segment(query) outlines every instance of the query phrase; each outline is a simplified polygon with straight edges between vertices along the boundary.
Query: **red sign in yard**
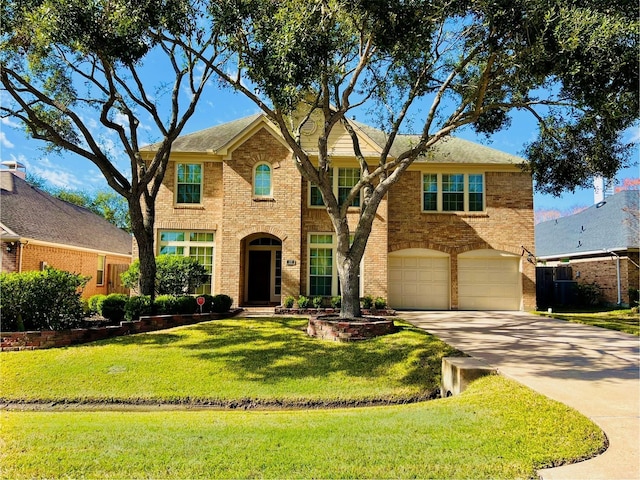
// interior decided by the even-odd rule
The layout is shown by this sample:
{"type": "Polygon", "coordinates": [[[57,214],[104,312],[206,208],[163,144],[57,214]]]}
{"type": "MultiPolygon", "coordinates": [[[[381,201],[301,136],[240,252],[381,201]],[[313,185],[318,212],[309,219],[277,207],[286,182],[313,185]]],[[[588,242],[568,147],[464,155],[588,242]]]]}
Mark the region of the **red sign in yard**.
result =
{"type": "Polygon", "coordinates": [[[197,297],[197,303],[199,306],[203,306],[205,302],[205,298],[200,296],[201,297],[197,297]]]}

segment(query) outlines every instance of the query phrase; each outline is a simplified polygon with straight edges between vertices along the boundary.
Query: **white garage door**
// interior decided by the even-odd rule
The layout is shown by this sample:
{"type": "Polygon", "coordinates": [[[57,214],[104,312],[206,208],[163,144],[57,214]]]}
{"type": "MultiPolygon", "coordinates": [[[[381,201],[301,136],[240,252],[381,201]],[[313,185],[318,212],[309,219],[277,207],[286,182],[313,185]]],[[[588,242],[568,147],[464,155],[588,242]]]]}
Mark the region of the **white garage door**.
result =
{"type": "Polygon", "coordinates": [[[458,255],[459,303],[459,310],[520,310],[522,293],[521,283],[520,264],[521,257],[511,254],[494,250],[477,250],[458,255]]]}
{"type": "Polygon", "coordinates": [[[403,309],[450,309],[449,293],[450,289],[449,274],[449,256],[443,253],[426,249],[407,249],[389,254],[388,277],[389,304],[392,308],[403,309]]]}

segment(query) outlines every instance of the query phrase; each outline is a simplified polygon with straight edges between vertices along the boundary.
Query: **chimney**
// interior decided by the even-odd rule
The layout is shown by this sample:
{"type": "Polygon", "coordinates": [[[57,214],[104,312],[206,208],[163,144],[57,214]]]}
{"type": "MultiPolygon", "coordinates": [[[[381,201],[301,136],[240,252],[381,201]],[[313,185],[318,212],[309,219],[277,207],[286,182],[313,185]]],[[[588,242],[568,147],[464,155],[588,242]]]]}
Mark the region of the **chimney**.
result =
{"type": "Polygon", "coordinates": [[[605,179],[601,176],[595,176],[594,179],[594,205],[604,201],[605,195],[605,179]]]}
{"type": "Polygon", "coordinates": [[[0,164],[18,177],[22,179],[26,179],[26,166],[16,161],[5,161],[0,164]]]}

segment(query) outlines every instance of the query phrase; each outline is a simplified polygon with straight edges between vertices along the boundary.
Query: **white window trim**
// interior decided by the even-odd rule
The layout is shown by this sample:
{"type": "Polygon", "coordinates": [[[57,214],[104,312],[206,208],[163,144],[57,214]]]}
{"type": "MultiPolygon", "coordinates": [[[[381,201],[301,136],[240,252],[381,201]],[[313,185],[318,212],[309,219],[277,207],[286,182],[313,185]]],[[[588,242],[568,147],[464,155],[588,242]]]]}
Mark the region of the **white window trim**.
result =
{"type": "Polygon", "coordinates": [[[253,169],[252,184],[252,194],[253,198],[273,198],[273,185],[274,181],[273,177],[274,173],[274,168],[270,163],[266,162],[260,162],[255,165],[253,169]],[[257,172],[258,167],[263,166],[261,165],[266,165],[269,169],[270,178],[269,193],[265,195],[260,195],[255,193],[257,172]]]}
{"type": "Polygon", "coordinates": [[[104,255],[98,255],[98,267],[103,267],[101,268],[97,268],[96,276],[98,272],[102,271],[102,281],[100,282],[97,281],[98,280],[96,277],[96,284],[98,286],[104,286],[105,284],[106,268],[107,267],[106,260],[106,256],[104,255]]]}
{"type": "Polygon", "coordinates": [[[209,230],[195,230],[181,229],[163,228],[157,230],[157,238],[156,245],[157,255],[160,255],[161,248],[164,246],[168,246],[183,247],[183,257],[190,257],[190,247],[212,247],[211,282],[211,290],[210,294],[213,294],[215,282],[216,252],[216,232],[209,230]],[[191,241],[187,240],[181,241],[171,241],[161,242],[161,234],[164,232],[184,232],[185,238],[189,238],[191,233],[213,233],[213,238],[212,242],[202,241],[191,241]]]}
{"type": "Polygon", "coordinates": [[[424,172],[421,176],[420,191],[421,213],[436,213],[451,214],[462,213],[477,214],[486,213],[486,174],[483,172],[462,173],[458,172],[449,173],[451,172],[438,173],[434,172],[424,172]],[[443,198],[442,175],[458,175],[463,174],[463,183],[464,187],[463,194],[463,204],[464,210],[443,210],[443,198]],[[469,175],[482,175],[482,210],[469,211],[469,175]],[[437,175],[437,198],[436,202],[437,206],[437,210],[425,210],[424,197],[424,177],[427,175],[437,175]]]}
{"type": "MultiPolygon", "coordinates": [[[[358,167],[332,167],[332,190],[336,199],[338,199],[339,185],[339,169],[358,169],[358,167]]],[[[307,206],[310,208],[323,209],[327,207],[324,205],[313,205],[311,202],[311,190],[315,185],[310,181],[308,181],[307,198],[307,206]]],[[[349,206],[348,209],[360,209],[360,206],[349,206]]],[[[360,200],[360,204],[362,204],[362,189],[360,192],[361,196],[360,200]]]]}
{"type": "MultiPolygon", "coordinates": [[[[307,280],[306,295],[311,297],[311,251],[312,248],[324,248],[332,250],[332,273],[331,292],[330,296],[337,296],[339,291],[339,282],[338,273],[336,265],[337,243],[337,235],[333,232],[310,232],[307,236],[307,267],[306,278],[307,280]],[[311,243],[311,239],[312,235],[327,235],[331,236],[332,242],[319,244],[315,243],[311,243]]],[[[362,293],[363,287],[364,256],[360,264],[360,271],[359,275],[360,279],[359,284],[359,289],[362,293]]]]}
{"type": "Polygon", "coordinates": [[[200,207],[203,205],[204,189],[204,179],[205,171],[203,162],[191,162],[186,161],[182,162],[176,162],[174,169],[174,205],[182,207],[200,207]],[[197,203],[182,203],[178,202],[178,169],[179,165],[200,165],[200,169],[201,173],[200,178],[200,201],[197,203]]]}

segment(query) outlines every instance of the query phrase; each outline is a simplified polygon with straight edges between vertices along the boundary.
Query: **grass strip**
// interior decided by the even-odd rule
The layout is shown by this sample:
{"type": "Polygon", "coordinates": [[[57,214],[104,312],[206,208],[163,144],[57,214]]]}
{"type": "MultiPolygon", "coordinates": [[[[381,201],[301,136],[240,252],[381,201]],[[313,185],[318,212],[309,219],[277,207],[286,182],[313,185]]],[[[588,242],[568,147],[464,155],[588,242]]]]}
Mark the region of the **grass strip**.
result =
{"type": "Polygon", "coordinates": [[[432,478],[443,479],[466,478],[535,478],[536,469],[592,456],[602,449],[605,439],[603,433],[583,415],[498,375],[476,381],[463,395],[428,402],[399,406],[328,410],[294,411],[229,411],[91,412],[0,412],[0,432],[3,444],[0,455],[2,479],[47,478],[127,479],[150,478],[164,479],[231,478],[432,478]]]}
{"type": "Polygon", "coordinates": [[[629,309],[623,310],[597,311],[596,312],[588,311],[560,311],[551,313],[545,312],[535,312],[536,314],[566,321],[594,326],[607,329],[619,331],[637,336],[640,336],[640,315],[629,309]]]}

